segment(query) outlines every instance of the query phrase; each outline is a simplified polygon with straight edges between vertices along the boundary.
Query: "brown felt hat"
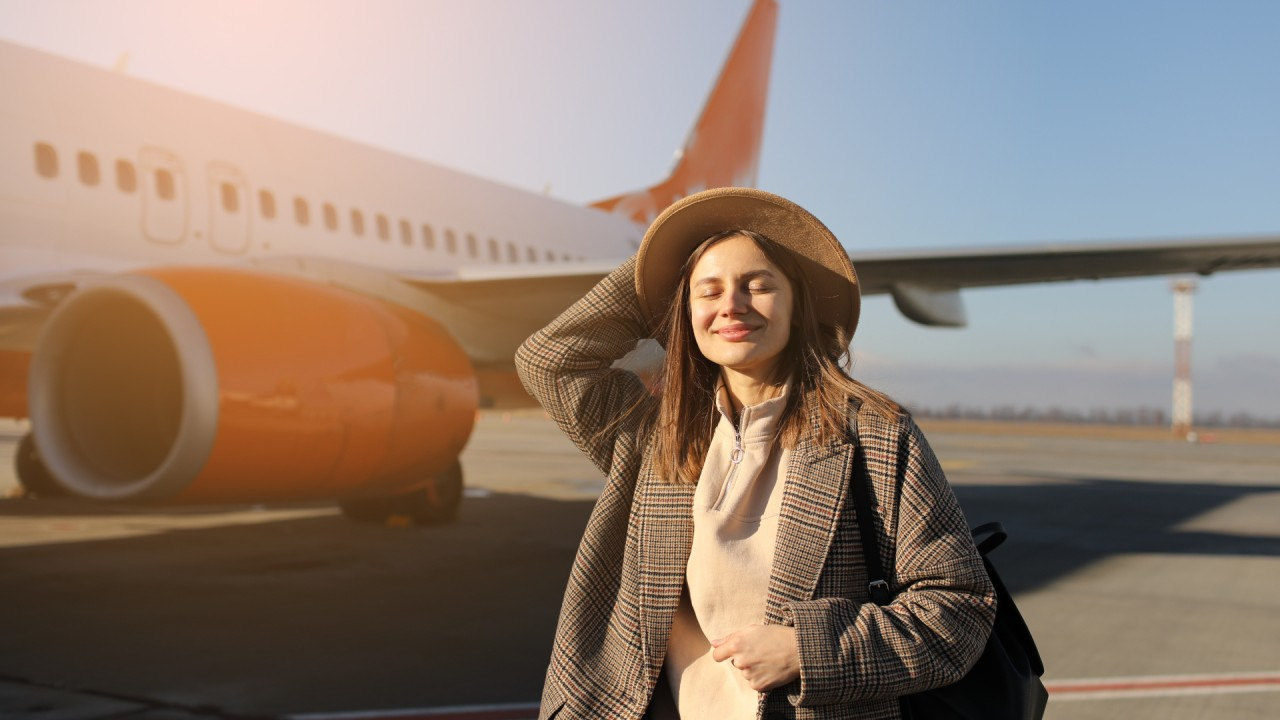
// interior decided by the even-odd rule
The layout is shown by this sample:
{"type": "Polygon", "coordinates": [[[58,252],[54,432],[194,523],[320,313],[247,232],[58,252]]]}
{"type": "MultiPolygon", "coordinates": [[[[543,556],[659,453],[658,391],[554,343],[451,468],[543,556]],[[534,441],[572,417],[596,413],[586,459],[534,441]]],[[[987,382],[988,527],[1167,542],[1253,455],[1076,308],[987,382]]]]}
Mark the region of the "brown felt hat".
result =
{"type": "Polygon", "coordinates": [[[655,324],[673,298],[681,268],[694,249],[710,236],[729,229],[751,230],[794,252],[807,279],[820,322],[845,328],[851,338],[859,319],[860,295],[856,273],[846,252],[832,232],[808,211],[785,198],[753,188],[725,187],[700,192],[681,199],[670,206],[650,225],[638,250],[635,281],[641,308],[651,324],[655,324]]]}

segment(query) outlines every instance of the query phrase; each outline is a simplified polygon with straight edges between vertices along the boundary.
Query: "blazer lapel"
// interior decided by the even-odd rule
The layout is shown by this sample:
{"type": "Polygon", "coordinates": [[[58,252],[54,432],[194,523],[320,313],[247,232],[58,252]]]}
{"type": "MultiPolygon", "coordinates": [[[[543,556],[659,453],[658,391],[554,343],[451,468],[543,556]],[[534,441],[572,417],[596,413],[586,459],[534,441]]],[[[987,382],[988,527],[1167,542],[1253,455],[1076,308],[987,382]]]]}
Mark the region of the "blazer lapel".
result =
{"type": "Polygon", "coordinates": [[[651,680],[656,680],[663,666],[674,616],[681,596],[694,530],[692,511],[695,485],[663,482],[647,467],[642,469],[640,477],[642,492],[638,493],[636,512],[633,522],[638,531],[638,550],[643,560],[639,565],[639,610],[646,669],[651,680]]]}
{"type": "Polygon", "coordinates": [[[846,442],[825,446],[816,445],[806,436],[794,451],[786,473],[786,480],[777,533],[776,546],[766,604],[766,622],[776,624],[783,623],[782,607],[787,603],[812,599],[835,533],[838,521],[843,512],[854,455],[854,446],[846,442]]]}

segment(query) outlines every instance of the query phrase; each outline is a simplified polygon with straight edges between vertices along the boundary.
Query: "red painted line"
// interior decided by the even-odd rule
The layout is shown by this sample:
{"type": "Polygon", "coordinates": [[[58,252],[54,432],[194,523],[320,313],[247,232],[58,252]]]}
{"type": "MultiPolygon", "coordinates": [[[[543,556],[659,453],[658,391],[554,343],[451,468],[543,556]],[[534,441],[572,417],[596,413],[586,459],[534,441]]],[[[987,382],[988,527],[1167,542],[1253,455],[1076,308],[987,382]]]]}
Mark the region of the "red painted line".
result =
{"type": "Polygon", "coordinates": [[[1273,688],[1280,691],[1280,673],[1243,673],[1234,675],[1164,676],[1160,677],[1068,680],[1046,683],[1046,688],[1051,695],[1067,699],[1073,696],[1089,694],[1110,694],[1116,696],[1127,694],[1159,694],[1162,690],[1174,694],[1187,691],[1222,692],[1244,692],[1252,690],[1265,691],[1273,688]]]}
{"type": "Polygon", "coordinates": [[[1050,685],[1046,687],[1051,694],[1064,694],[1086,692],[1195,688],[1232,687],[1260,685],[1280,685],[1280,676],[1269,678],[1236,678],[1193,680],[1135,682],[1099,682],[1091,684],[1069,685],[1050,685]]]}

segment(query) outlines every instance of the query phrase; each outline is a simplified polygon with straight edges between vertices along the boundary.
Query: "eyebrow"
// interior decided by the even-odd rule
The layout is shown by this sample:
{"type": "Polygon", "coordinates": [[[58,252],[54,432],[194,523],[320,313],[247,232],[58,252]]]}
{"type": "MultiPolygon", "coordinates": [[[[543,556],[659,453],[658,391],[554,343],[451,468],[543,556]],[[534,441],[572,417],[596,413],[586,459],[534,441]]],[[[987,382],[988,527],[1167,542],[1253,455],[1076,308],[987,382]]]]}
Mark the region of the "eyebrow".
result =
{"type": "MultiPolygon", "coordinates": [[[[770,279],[776,279],[775,273],[768,269],[762,268],[762,269],[750,271],[743,274],[742,278],[749,281],[760,277],[764,277],[770,279]]],[[[693,283],[693,287],[698,287],[705,284],[721,281],[721,277],[712,275],[700,279],[693,283]]]]}

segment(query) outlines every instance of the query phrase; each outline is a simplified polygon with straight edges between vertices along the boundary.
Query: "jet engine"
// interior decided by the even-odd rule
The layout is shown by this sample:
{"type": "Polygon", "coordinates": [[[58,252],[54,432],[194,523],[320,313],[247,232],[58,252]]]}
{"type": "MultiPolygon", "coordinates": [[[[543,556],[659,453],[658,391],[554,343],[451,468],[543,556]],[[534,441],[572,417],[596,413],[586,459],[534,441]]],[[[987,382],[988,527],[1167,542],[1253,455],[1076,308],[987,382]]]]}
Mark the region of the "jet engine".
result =
{"type": "Polygon", "coordinates": [[[326,498],[344,500],[364,516],[384,498],[420,496],[427,521],[450,518],[462,494],[457,459],[472,431],[477,405],[477,384],[470,360],[440,324],[411,310],[348,291],[303,280],[254,271],[173,268],[110,276],[87,283],[60,304],[44,327],[33,354],[28,395],[32,428],[40,459],[58,485],[76,495],[104,500],[170,503],[256,503],[326,498]]]}

